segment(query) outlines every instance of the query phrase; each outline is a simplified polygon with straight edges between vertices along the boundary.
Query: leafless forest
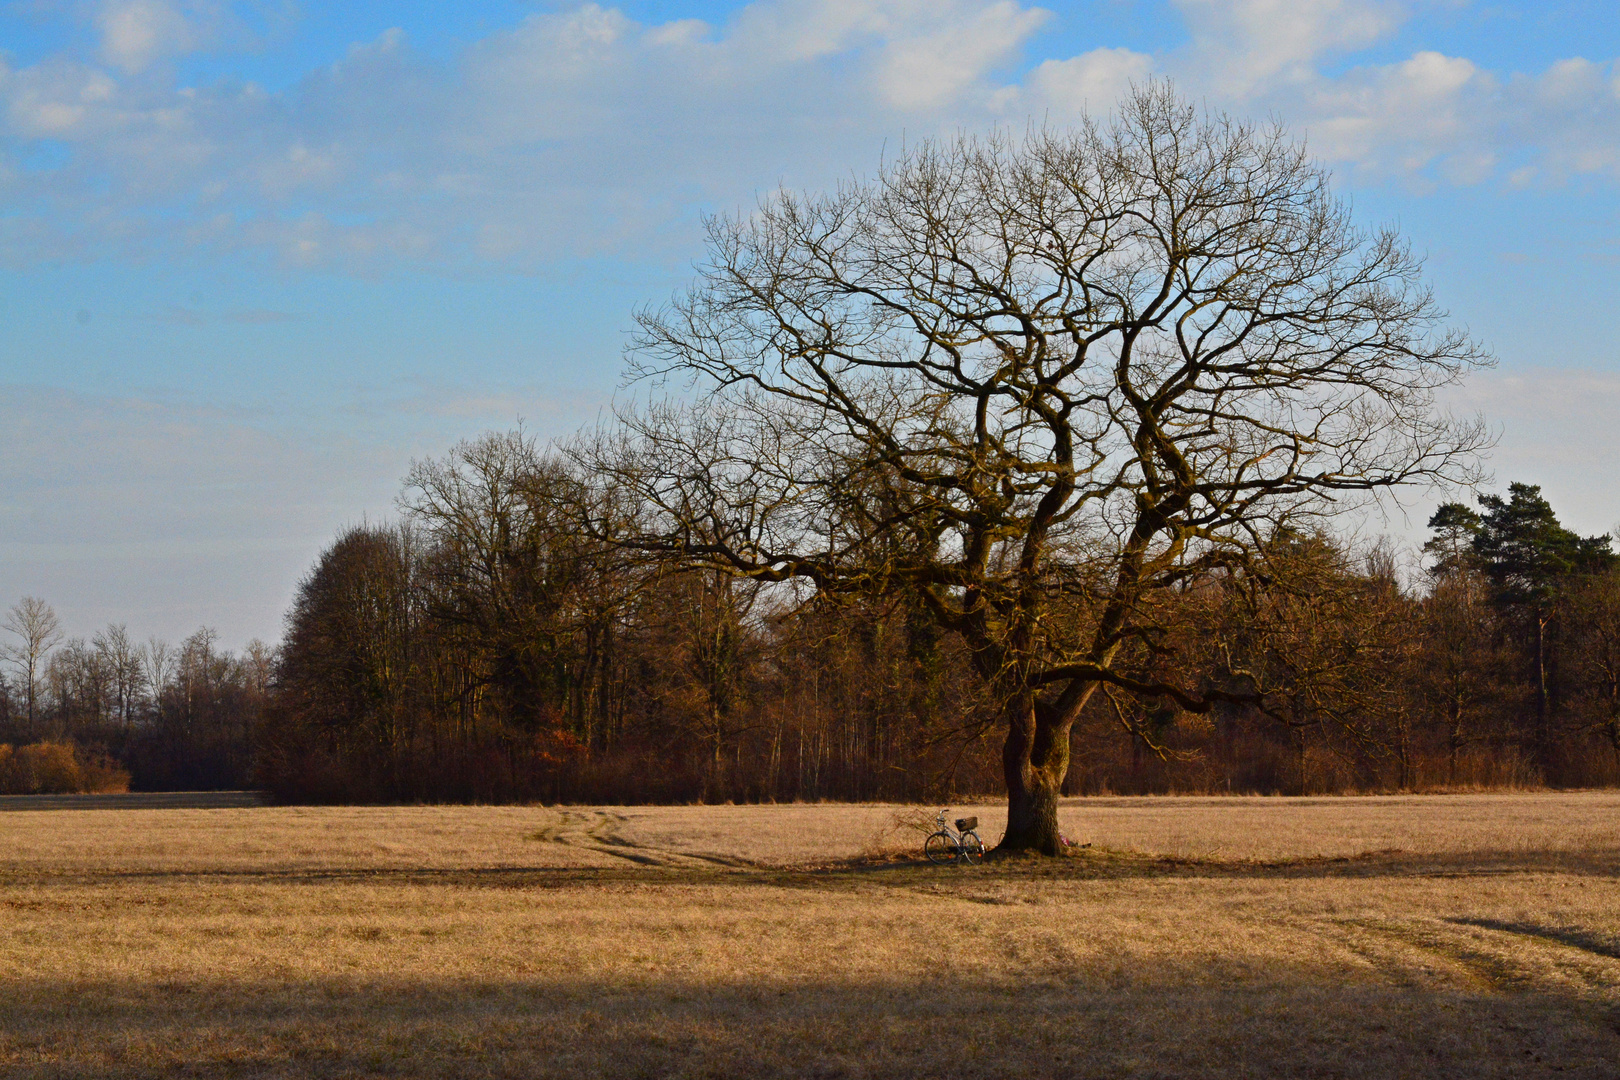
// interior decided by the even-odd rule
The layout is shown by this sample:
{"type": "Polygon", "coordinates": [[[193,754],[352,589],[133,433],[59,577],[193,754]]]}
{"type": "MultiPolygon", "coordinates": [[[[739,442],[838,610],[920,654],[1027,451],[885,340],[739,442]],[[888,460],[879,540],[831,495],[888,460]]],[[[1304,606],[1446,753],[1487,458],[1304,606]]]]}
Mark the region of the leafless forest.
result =
{"type": "MultiPolygon", "coordinates": [[[[516,434],[473,443],[412,476],[401,526],[353,530],[337,540],[308,579],[290,621],[260,758],[263,780],[286,798],[555,800],[605,802],[833,799],[911,801],[1001,790],[998,716],[958,641],[940,632],[904,593],[879,600],[838,601],[638,559],[555,528],[557,492],[569,479],[516,434]]],[[[1225,704],[1200,715],[1119,691],[1097,695],[1074,730],[1069,793],[1390,791],[1479,786],[1598,785],[1620,778],[1620,574],[1570,571],[1542,595],[1519,600],[1493,584],[1492,567],[1442,529],[1431,546],[1433,573],[1403,585],[1386,547],[1356,553],[1320,534],[1271,537],[1269,578],[1215,575],[1180,589],[1164,635],[1133,657],[1142,677],[1201,679],[1235,671],[1268,687],[1263,704],[1225,704]]],[[[1500,527],[1538,497],[1520,488],[1518,505],[1499,508],[1500,527]]]]}
{"type": "MultiPolygon", "coordinates": [[[[0,781],[9,791],[102,790],[264,786],[286,801],[646,801],[929,800],[1001,791],[997,716],[957,642],[940,632],[903,597],[837,602],[624,555],[569,528],[560,502],[573,486],[562,466],[517,433],[488,436],[415,470],[402,496],[402,523],[349,530],[332,544],[306,579],[280,651],[255,644],[239,656],[219,651],[205,630],[172,648],[111,627],[87,642],[44,635],[30,695],[23,651],[15,648],[0,711],[0,781]]],[[[1179,596],[1174,635],[1137,657],[1143,668],[1184,665],[1190,678],[1220,663],[1262,673],[1274,689],[1263,706],[1226,705],[1200,716],[1115,691],[1095,699],[1076,728],[1068,793],[1296,793],[1608,785],[1620,778],[1620,573],[1569,566],[1532,597],[1509,596],[1455,525],[1435,529],[1425,575],[1404,581],[1387,546],[1355,551],[1322,535],[1281,537],[1272,580],[1214,579],[1179,596]]],[[[1501,530],[1529,515],[1554,542],[1539,495],[1523,488],[1496,510],[1501,530]]],[[[20,605],[9,626],[51,620],[47,607],[20,605]]]]}
{"type": "Polygon", "coordinates": [[[13,608],[1,625],[9,634],[6,671],[0,677],[0,794],[124,790],[132,784],[139,790],[239,789],[251,786],[258,733],[274,672],[275,649],[255,641],[237,655],[218,647],[215,633],[203,628],[175,646],[154,637],[138,642],[123,625],[111,625],[88,640],[64,637],[56,613],[43,601],[28,596],[13,608]]]}

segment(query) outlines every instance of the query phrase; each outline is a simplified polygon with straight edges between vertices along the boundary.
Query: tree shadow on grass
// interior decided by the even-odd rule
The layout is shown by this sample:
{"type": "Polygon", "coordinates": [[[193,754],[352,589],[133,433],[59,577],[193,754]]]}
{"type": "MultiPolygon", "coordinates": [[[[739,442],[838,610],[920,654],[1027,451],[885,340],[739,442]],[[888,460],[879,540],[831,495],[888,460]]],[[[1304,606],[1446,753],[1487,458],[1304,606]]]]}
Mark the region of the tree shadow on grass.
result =
{"type": "Polygon", "coordinates": [[[1343,1077],[1612,1077],[1620,1041],[1613,1012],[1544,995],[1499,995],[1362,985],[1323,985],[1320,971],[1201,972],[1195,978],[1124,974],[1105,980],[1049,978],[986,982],[952,978],[947,967],[930,983],[802,979],[746,985],[656,977],[605,982],[513,978],[497,982],[365,982],[341,980],[134,984],[102,979],[64,984],[7,980],[9,1002],[0,1006],[0,1073],[17,1078],[303,1076],[492,1077],[1343,1077]]]}
{"type": "Polygon", "coordinates": [[[313,885],[353,884],[513,889],[544,889],[606,884],[666,884],[822,888],[859,885],[909,887],[983,883],[996,881],[1121,880],[1150,878],[1309,879],[1402,877],[1465,878],[1531,873],[1550,873],[1613,879],[1620,876],[1620,850],[1546,850],[1425,854],[1400,851],[1370,852],[1354,856],[1267,860],[1171,857],[1091,848],[1068,857],[998,856],[976,865],[954,864],[936,865],[919,858],[891,855],[769,867],[689,856],[684,863],[634,862],[608,867],[320,867],[284,869],[234,868],[193,870],[114,868],[67,871],[27,868],[0,871],[0,883],[16,885],[117,883],[181,881],[313,885]]]}
{"type": "Polygon", "coordinates": [[[1620,936],[1600,934],[1579,927],[1553,926],[1524,920],[1508,921],[1484,918],[1456,917],[1445,920],[1454,924],[1478,927],[1556,943],[1603,958],[1620,960],[1620,936]]]}

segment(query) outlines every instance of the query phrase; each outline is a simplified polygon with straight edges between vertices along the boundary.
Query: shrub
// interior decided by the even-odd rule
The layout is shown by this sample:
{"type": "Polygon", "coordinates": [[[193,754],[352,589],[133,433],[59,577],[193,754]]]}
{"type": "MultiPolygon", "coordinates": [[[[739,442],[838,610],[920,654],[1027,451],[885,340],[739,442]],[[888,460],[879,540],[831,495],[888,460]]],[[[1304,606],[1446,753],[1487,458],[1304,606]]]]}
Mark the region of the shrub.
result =
{"type": "Polygon", "coordinates": [[[103,752],[81,748],[70,742],[43,741],[14,748],[8,744],[0,744],[0,794],[66,794],[128,791],[131,775],[103,752]]]}

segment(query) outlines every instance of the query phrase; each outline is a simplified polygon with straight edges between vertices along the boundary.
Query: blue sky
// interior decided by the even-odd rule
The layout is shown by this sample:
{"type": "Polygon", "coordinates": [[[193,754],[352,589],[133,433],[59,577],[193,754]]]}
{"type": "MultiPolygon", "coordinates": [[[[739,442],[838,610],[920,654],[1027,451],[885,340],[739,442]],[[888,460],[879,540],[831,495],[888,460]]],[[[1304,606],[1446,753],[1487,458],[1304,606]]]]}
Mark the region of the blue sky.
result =
{"type": "MultiPolygon", "coordinates": [[[[1429,261],[1436,294],[1502,361],[1452,395],[1455,408],[1484,411],[1503,433],[1491,464],[1497,479],[1542,483],[1566,521],[1589,533],[1620,525],[1620,333],[1620,18],[1611,2],[1547,3],[1452,0],[1116,0],[1044,6],[1012,0],[758,0],[754,3],[233,3],[211,0],[21,0],[0,6],[0,602],[33,593],[53,602],[74,634],[114,621],[171,639],[210,624],[232,645],[275,636],[298,579],[340,526],[390,516],[398,480],[413,457],[442,453],[456,438],[518,421],[545,437],[594,419],[614,395],[630,313],[671,293],[699,255],[702,213],[747,208],[777,184],[810,189],[871,172],[884,152],[908,139],[1100,115],[1131,80],[1169,76],[1187,93],[1241,116],[1274,116],[1307,139],[1366,222],[1395,220],[1429,261]]],[[[1416,539],[1432,495],[1386,527],[1416,539]]]]}

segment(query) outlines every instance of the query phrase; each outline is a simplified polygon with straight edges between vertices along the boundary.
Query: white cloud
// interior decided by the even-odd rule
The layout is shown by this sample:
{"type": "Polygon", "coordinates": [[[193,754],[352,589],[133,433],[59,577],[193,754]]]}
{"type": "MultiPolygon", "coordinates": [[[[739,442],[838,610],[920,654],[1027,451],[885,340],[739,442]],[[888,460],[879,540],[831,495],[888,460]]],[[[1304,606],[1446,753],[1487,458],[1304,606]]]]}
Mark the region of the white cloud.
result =
{"type": "Polygon", "coordinates": [[[1194,36],[1193,71],[1203,83],[1225,94],[1247,96],[1268,80],[1291,82],[1311,78],[1310,62],[1323,54],[1353,50],[1383,39],[1407,17],[1406,5],[1385,0],[1175,0],[1194,36]]]}
{"type": "MultiPolygon", "coordinates": [[[[88,253],[158,252],[177,245],[260,250],[286,266],[329,266],[363,272],[400,261],[493,260],[519,264],[620,251],[631,245],[642,255],[681,250],[693,234],[693,207],[776,185],[830,183],[857,162],[871,163],[884,137],[901,129],[923,135],[984,115],[999,87],[992,74],[1012,61],[1048,15],[1011,0],[760,0],[719,31],[693,20],[648,27],[597,3],[539,15],[476,42],[449,68],[421,57],[397,29],[385,32],[286,92],[270,94],[250,84],[183,87],[59,60],[4,75],[0,87],[14,136],[76,140],[74,158],[17,193],[20,204],[34,203],[33,227],[0,226],[0,257],[15,263],[88,253]]],[[[133,30],[123,40],[128,68],[150,61],[133,30]]]]}
{"type": "Polygon", "coordinates": [[[1021,44],[1047,19],[1044,11],[1023,9],[1009,0],[983,7],[965,3],[932,6],[937,16],[923,32],[912,35],[899,33],[902,23],[892,28],[876,81],[888,103],[903,111],[925,110],[948,105],[985,79],[986,75],[1015,56],[1021,44]]]}
{"type": "MultiPolygon", "coordinates": [[[[1288,112],[1298,126],[1309,130],[1313,151],[1372,176],[1400,177],[1424,183],[1474,184],[1499,176],[1509,185],[1522,185],[1540,179],[1550,183],[1581,174],[1620,179],[1620,103],[1606,77],[1614,67],[1581,60],[1560,61],[1539,74],[1501,76],[1464,58],[1423,51],[1395,64],[1353,70],[1337,78],[1319,78],[1295,93],[1288,112]]],[[[1273,97],[1260,100],[1277,109],[1282,103],[1273,97]]]]}
{"type": "Polygon", "coordinates": [[[169,0],[106,0],[96,14],[95,23],[102,36],[101,54],[110,63],[131,74],[143,71],[156,61],[189,52],[203,44],[208,35],[197,21],[169,0]]]}
{"type": "Polygon", "coordinates": [[[1539,73],[1505,73],[1486,69],[1467,58],[1424,49],[1391,63],[1360,66],[1332,74],[1328,65],[1388,39],[1407,21],[1415,4],[1390,0],[1174,0],[1186,16],[1194,38],[1175,73],[1190,86],[1239,113],[1270,113],[1309,133],[1313,151],[1373,179],[1394,177],[1419,186],[1479,183],[1499,176],[1509,185],[1556,181],[1573,174],[1597,174],[1620,180],[1620,96],[1615,92],[1616,66],[1575,57],[1558,60],[1539,73]]]}
{"type": "Polygon", "coordinates": [[[1338,69],[1360,49],[1389,38],[1408,16],[1405,4],[1375,0],[1176,0],[1193,37],[1186,48],[1153,54],[1106,46],[1011,73],[1049,14],[1014,0],[757,0],[720,27],[689,19],[651,27],[595,2],[536,15],[469,46],[450,64],[427,60],[393,29],[287,90],[272,93],[251,85],[178,86],[158,61],[221,35],[229,9],[173,0],[119,0],[99,7],[104,66],[54,56],[22,69],[0,68],[0,116],[11,139],[71,146],[68,162],[49,169],[0,168],[11,213],[0,224],[0,259],[14,264],[91,255],[143,255],[193,247],[260,252],[286,267],[329,267],[367,273],[395,264],[486,262],[519,266],[632,251],[650,259],[690,251],[696,208],[745,204],[777,183],[817,187],[872,166],[885,140],[1044,120],[1056,124],[1108,107],[1131,82],[1168,74],[1189,92],[1244,115],[1273,114],[1310,135],[1314,151],[1366,175],[1424,183],[1555,183],[1575,173],[1620,178],[1620,74],[1611,63],[1569,57],[1530,75],[1490,71],[1467,58],[1422,50],[1392,63],[1338,69]]]}
{"type": "Polygon", "coordinates": [[[1427,168],[1435,159],[1454,153],[1469,139],[1473,118],[1486,113],[1481,106],[1499,92],[1496,80],[1465,59],[1447,57],[1435,52],[1421,52],[1399,64],[1357,71],[1336,81],[1319,80],[1306,100],[1314,151],[1337,160],[1353,162],[1366,169],[1412,173],[1427,168]]]}
{"type": "Polygon", "coordinates": [[[1107,110],[1134,84],[1141,84],[1153,74],[1154,61],[1151,56],[1122,48],[1101,48],[1064,61],[1048,60],[1039,65],[1028,80],[1029,103],[1054,110],[1060,115],[1077,115],[1087,112],[1097,113],[1107,110]]]}
{"type": "Polygon", "coordinates": [[[22,138],[78,140],[108,133],[106,120],[117,93],[117,84],[107,73],[61,59],[53,58],[28,68],[13,71],[0,66],[0,90],[4,95],[7,133],[22,138]]]}

